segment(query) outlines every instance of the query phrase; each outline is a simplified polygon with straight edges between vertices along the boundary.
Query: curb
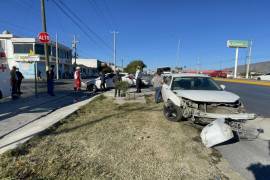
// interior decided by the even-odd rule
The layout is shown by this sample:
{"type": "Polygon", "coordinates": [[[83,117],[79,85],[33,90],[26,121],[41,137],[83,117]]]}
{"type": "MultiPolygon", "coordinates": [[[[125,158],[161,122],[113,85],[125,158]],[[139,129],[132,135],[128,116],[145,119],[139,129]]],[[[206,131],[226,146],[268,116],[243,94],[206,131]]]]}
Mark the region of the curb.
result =
{"type": "Polygon", "coordinates": [[[264,81],[249,80],[243,79],[229,79],[217,78],[213,78],[214,80],[224,82],[238,83],[243,84],[255,85],[260,86],[265,86],[270,87],[270,82],[264,81]]]}
{"type": "Polygon", "coordinates": [[[63,107],[52,112],[43,117],[40,118],[32,122],[21,128],[16,130],[0,139],[0,155],[8,150],[16,148],[18,145],[22,144],[30,139],[36,135],[44,131],[55,124],[78,110],[83,106],[89,103],[94,100],[102,94],[99,94],[80,102],[63,107]],[[64,113],[65,109],[68,112],[64,113]]]}

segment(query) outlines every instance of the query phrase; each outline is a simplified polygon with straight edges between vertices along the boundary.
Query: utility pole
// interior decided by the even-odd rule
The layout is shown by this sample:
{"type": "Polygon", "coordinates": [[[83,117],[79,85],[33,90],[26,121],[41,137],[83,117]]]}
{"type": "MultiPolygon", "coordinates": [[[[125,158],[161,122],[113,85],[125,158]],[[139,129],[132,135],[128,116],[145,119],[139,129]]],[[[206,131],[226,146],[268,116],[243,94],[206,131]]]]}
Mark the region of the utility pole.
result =
{"type": "Polygon", "coordinates": [[[56,71],[57,79],[58,81],[59,79],[59,63],[58,50],[58,36],[56,32],[56,45],[55,43],[56,51],[56,69],[57,73],[56,71]]]}
{"type": "Polygon", "coordinates": [[[80,42],[76,40],[76,37],[75,34],[72,42],[72,47],[74,51],[74,64],[76,67],[77,61],[76,63],[77,57],[77,43],[80,42]]]}
{"type": "MultiPolygon", "coordinates": [[[[41,0],[41,10],[42,20],[42,24],[43,32],[47,32],[46,23],[45,7],[45,3],[44,0],[41,0]]],[[[45,61],[46,71],[50,70],[49,69],[49,62],[48,49],[48,45],[46,42],[44,45],[44,49],[45,61]]]]}
{"type": "Polygon", "coordinates": [[[252,41],[250,41],[249,48],[248,60],[246,72],[246,79],[250,78],[249,77],[249,73],[251,61],[251,57],[252,45],[252,41]]]}
{"type": "Polygon", "coordinates": [[[124,59],[122,57],[122,68],[124,71],[124,59]]]}
{"type": "Polygon", "coordinates": [[[112,32],[113,36],[113,54],[114,66],[114,70],[116,73],[116,34],[118,34],[118,32],[114,31],[112,32]]]}

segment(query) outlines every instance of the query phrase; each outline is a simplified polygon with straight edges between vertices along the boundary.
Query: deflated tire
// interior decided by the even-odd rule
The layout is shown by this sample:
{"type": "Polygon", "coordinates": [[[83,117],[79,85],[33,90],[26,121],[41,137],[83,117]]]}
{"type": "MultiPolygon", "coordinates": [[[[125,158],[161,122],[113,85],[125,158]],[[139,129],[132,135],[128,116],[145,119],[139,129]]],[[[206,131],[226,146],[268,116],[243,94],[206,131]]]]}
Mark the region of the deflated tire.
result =
{"type": "Polygon", "coordinates": [[[183,118],[183,116],[182,109],[176,106],[172,103],[168,103],[167,107],[166,105],[164,105],[163,110],[164,116],[165,116],[167,120],[177,122],[182,120],[183,118]]]}

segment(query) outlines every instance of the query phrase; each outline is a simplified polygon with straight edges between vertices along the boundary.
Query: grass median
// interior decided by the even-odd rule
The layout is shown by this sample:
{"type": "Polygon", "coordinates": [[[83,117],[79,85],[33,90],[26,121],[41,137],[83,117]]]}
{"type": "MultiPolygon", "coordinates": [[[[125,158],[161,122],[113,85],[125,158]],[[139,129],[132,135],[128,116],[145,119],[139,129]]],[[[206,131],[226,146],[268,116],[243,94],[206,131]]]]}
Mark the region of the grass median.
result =
{"type": "Polygon", "coordinates": [[[95,100],[48,130],[14,150],[9,151],[0,156],[0,179],[115,179],[214,179],[218,178],[227,179],[240,179],[239,175],[231,170],[225,160],[214,150],[205,148],[200,141],[198,130],[190,126],[186,122],[176,123],[170,122],[164,119],[162,112],[162,105],[153,104],[152,97],[147,97],[147,104],[137,103],[128,103],[121,105],[114,104],[113,100],[104,96],[100,96],[95,100]]]}

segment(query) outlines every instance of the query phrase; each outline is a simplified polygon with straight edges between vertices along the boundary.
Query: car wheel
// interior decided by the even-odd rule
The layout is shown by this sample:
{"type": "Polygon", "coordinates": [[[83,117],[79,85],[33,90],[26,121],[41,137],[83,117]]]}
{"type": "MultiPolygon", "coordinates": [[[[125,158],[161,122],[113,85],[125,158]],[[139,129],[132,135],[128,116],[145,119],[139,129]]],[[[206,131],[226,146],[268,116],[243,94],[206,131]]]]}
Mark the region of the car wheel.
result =
{"type": "Polygon", "coordinates": [[[182,109],[176,106],[172,103],[168,103],[167,107],[166,105],[164,105],[163,110],[164,116],[165,116],[167,120],[177,122],[182,120],[183,118],[183,116],[182,109]]]}
{"type": "Polygon", "coordinates": [[[97,86],[95,85],[93,85],[93,91],[95,94],[98,90],[97,86]]]}
{"type": "Polygon", "coordinates": [[[92,85],[94,84],[87,86],[87,91],[91,92],[95,92],[94,93],[98,91],[97,87],[95,86],[97,85],[92,85]]]}
{"type": "Polygon", "coordinates": [[[258,76],[257,80],[261,80],[260,76],[259,78],[258,76]]]}
{"type": "Polygon", "coordinates": [[[0,99],[4,98],[3,97],[2,91],[0,91],[0,99]]]}

